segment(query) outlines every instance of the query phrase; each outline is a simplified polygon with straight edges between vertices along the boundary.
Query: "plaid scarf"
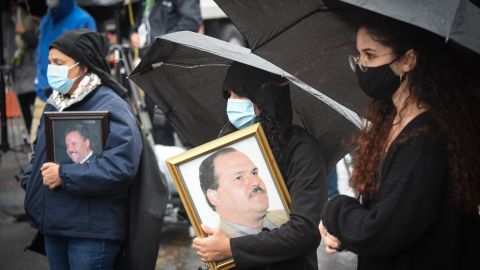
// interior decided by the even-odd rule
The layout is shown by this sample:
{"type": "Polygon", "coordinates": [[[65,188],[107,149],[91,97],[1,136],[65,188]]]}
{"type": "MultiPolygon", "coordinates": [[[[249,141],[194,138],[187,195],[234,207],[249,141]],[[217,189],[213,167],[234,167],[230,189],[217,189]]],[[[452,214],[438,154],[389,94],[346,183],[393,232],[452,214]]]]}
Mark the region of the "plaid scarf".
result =
{"type": "Polygon", "coordinates": [[[64,110],[74,104],[84,99],[87,95],[98,87],[102,82],[100,78],[96,74],[92,73],[88,73],[83,77],[78,86],[76,90],[70,95],[64,94],[54,91],[50,97],[47,102],[55,107],[60,112],[64,110]]]}

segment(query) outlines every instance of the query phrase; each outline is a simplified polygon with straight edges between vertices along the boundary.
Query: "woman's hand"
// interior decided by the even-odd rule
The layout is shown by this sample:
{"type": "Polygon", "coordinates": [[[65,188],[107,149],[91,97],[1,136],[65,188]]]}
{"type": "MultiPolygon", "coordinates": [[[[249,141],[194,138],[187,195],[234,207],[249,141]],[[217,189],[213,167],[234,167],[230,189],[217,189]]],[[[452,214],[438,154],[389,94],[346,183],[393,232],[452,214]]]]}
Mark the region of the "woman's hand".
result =
{"type": "Polygon", "coordinates": [[[220,261],[232,257],[232,254],[230,246],[230,239],[219,229],[210,228],[202,224],[203,231],[207,234],[207,238],[201,238],[197,237],[193,240],[192,247],[198,252],[196,252],[203,262],[209,262],[220,261]]]}
{"type": "Polygon", "coordinates": [[[61,177],[60,179],[59,172],[59,165],[55,163],[51,162],[47,162],[42,165],[41,169],[43,180],[43,184],[51,190],[53,190],[62,184],[61,177]]]}
{"type": "Polygon", "coordinates": [[[337,238],[330,234],[328,232],[322,221],[321,221],[319,225],[319,230],[323,240],[326,247],[325,249],[328,254],[332,254],[342,250],[340,241],[337,238]]]}

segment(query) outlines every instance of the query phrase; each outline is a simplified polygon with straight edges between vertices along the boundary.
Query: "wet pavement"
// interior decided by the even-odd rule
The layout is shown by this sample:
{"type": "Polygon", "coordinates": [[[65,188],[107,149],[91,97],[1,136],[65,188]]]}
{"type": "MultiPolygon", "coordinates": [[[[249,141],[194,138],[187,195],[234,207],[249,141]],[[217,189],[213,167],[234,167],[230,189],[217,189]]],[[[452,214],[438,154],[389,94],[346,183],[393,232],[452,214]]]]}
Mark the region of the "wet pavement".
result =
{"type": "Polygon", "coordinates": [[[165,270],[198,269],[198,267],[203,267],[203,263],[197,256],[191,246],[192,239],[189,234],[189,226],[183,225],[170,225],[166,224],[163,229],[159,252],[156,265],[156,270],[165,270]]]}
{"type": "Polygon", "coordinates": [[[27,220],[25,219],[23,207],[24,192],[17,180],[20,175],[28,159],[26,148],[16,147],[16,149],[5,152],[0,152],[0,248],[0,269],[11,270],[39,270],[48,269],[46,257],[30,252],[25,252],[23,248],[28,244],[35,234],[35,230],[31,228],[27,220]]]}

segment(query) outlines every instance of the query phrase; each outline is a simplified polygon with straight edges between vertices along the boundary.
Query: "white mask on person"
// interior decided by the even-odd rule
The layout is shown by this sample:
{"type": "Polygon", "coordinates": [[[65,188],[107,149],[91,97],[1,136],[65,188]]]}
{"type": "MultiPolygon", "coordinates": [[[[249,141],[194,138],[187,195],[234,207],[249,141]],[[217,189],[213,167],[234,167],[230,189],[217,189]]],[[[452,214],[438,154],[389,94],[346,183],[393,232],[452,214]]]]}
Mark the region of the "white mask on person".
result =
{"type": "Polygon", "coordinates": [[[256,115],[254,110],[254,106],[253,102],[248,99],[235,99],[229,98],[227,101],[227,115],[230,122],[238,129],[246,127],[254,123],[255,121],[256,115]]]}

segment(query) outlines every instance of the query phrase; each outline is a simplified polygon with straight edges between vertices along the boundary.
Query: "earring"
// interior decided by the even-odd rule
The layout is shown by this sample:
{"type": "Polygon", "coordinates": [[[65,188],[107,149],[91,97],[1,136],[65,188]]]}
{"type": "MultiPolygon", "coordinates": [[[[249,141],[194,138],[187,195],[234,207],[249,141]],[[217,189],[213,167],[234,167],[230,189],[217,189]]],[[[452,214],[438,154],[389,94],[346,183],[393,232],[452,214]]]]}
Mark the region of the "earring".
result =
{"type": "Polygon", "coordinates": [[[400,75],[400,83],[404,82],[403,81],[404,72],[402,71],[400,75]]]}

